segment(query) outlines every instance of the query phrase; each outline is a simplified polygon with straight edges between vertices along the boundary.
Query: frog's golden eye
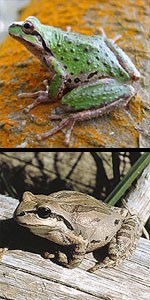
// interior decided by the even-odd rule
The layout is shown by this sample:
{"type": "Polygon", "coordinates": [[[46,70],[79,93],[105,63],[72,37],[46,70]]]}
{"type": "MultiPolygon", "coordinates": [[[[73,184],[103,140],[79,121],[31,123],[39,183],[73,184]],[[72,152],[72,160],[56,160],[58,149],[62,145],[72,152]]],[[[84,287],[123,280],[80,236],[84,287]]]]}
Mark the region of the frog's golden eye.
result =
{"type": "Polygon", "coordinates": [[[34,26],[31,22],[27,21],[25,22],[24,23],[22,27],[22,30],[26,33],[32,33],[34,29],[34,26]]]}
{"type": "Polygon", "coordinates": [[[41,218],[48,218],[51,214],[51,210],[47,207],[39,207],[37,211],[37,215],[41,218]]]}

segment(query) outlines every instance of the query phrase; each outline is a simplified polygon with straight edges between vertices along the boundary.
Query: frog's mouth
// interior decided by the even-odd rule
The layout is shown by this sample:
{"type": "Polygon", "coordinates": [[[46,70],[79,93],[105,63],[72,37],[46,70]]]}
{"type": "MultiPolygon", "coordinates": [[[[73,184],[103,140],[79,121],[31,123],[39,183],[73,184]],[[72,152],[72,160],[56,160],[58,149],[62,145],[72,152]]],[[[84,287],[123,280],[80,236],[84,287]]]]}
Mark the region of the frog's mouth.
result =
{"type": "MultiPolygon", "coordinates": [[[[27,222],[29,214],[32,216],[36,215],[40,221],[41,220],[48,219],[48,218],[57,220],[58,223],[62,221],[69,230],[74,230],[73,226],[71,224],[67,219],[62,216],[59,215],[55,213],[52,213],[48,216],[50,217],[44,218],[38,216],[37,210],[32,210],[30,211],[23,211],[19,213],[18,214],[14,213],[14,220],[16,221],[22,226],[31,228],[39,226],[42,227],[46,225],[42,224],[28,224],[31,222],[27,222]]],[[[56,225],[54,228],[56,229],[56,225]]],[[[50,227],[53,228],[53,227],[54,226],[50,227]]]]}
{"type": "Polygon", "coordinates": [[[14,35],[10,33],[11,36],[15,39],[22,43],[27,49],[40,59],[41,59],[41,56],[44,56],[45,52],[45,49],[43,49],[42,45],[38,44],[36,45],[33,43],[29,41],[27,41],[21,37],[17,36],[14,36],[14,35]]]}

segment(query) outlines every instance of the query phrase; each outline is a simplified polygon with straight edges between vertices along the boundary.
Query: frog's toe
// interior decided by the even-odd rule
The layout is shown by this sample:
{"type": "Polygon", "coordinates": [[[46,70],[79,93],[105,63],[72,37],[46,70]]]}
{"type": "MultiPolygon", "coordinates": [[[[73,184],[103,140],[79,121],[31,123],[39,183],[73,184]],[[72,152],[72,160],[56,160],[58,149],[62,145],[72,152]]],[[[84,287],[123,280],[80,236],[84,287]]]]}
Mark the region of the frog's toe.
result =
{"type": "Polygon", "coordinates": [[[28,112],[39,104],[44,102],[48,102],[50,101],[48,96],[48,92],[46,91],[37,91],[39,92],[31,93],[26,93],[20,94],[20,97],[18,98],[26,98],[24,97],[31,98],[35,98],[35,102],[34,100],[33,103],[30,104],[26,107],[25,107],[23,111],[25,112],[23,113],[28,113],[28,112]]]}
{"type": "Polygon", "coordinates": [[[43,140],[53,135],[58,132],[65,127],[67,127],[67,130],[65,134],[65,144],[68,145],[69,145],[70,140],[71,136],[71,133],[73,129],[74,125],[76,121],[72,115],[70,115],[70,117],[63,119],[57,126],[46,132],[45,133],[36,135],[36,139],[39,141],[43,140]]]}
{"type": "MultiPolygon", "coordinates": [[[[106,34],[104,29],[101,27],[99,27],[96,31],[96,35],[99,34],[103,35],[102,36],[102,37],[107,38],[107,34],[106,34]]],[[[122,35],[118,35],[116,36],[112,39],[109,39],[114,43],[122,37],[122,35]]]]}
{"type": "Polygon", "coordinates": [[[118,262],[114,260],[113,260],[107,256],[102,262],[97,262],[94,266],[87,270],[88,272],[92,273],[99,269],[105,268],[109,268],[114,267],[118,265],[118,262]]]}
{"type": "Polygon", "coordinates": [[[107,37],[107,36],[104,29],[102,28],[104,27],[98,27],[95,32],[96,35],[100,35],[99,34],[105,38],[107,37]]]}
{"type": "Polygon", "coordinates": [[[44,258],[46,259],[50,259],[55,258],[55,254],[51,253],[50,253],[47,251],[45,251],[43,255],[44,258]]]}
{"type": "Polygon", "coordinates": [[[66,254],[60,251],[58,251],[55,257],[58,262],[63,265],[67,266],[68,264],[68,260],[66,254]]]}

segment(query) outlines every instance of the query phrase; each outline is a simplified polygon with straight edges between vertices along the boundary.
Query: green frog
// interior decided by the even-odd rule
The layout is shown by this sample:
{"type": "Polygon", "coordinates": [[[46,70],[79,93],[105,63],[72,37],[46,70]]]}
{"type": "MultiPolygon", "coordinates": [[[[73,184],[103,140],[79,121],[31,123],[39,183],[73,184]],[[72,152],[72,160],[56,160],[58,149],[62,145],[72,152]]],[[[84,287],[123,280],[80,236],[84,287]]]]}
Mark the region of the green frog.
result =
{"type": "Polygon", "coordinates": [[[50,84],[45,81],[46,91],[38,91],[34,93],[21,93],[18,97],[28,97],[35,100],[23,110],[27,113],[34,107],[43,102],[51,102],[60,100],[62,109],[65,114],[56,114],[51,116],[51,119],[62,119],[58,125],[49,131],[35,137],[39,140],[46,138],[52,135],[63,128],[67,126],[66,139],[66,144],[69,144],[72,130],[76,121],[81,121],[98,117],[112,110],[117,106],[122,104],[126,105],[130,99],[135,93],[134,88],[126,82],[140,79],[140,74],[130,59],[115,43],[104,35],[100,35],[88,36],[81,34],[68,31],[64,31],[58,28],[41,24],[37,18],[30,16],[23,22],[15,22],[9,26],[9,34],[24,45],[27,49],[40,59],[40,60],[48,69],[52,76],[50,84]]]}

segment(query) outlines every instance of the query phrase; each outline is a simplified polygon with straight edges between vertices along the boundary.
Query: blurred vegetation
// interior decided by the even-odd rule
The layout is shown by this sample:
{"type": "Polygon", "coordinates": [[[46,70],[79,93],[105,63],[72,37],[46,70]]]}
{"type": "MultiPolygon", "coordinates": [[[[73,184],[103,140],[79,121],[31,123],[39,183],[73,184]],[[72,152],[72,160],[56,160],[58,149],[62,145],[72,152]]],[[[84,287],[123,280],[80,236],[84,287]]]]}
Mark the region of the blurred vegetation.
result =
{"type": "Polygon", "coordinates": [[[63,152],[1,152],[0,157],[0,165],[1,169],[0,176],[0,193],[19,199],[24,191],[28,190],[36,194],[49,194],[52,192],[64,189],[75,190],[88,193],[103,201],[114,189],[142,154],[143,153],[137,152],[70,152],[63,152]]]}

